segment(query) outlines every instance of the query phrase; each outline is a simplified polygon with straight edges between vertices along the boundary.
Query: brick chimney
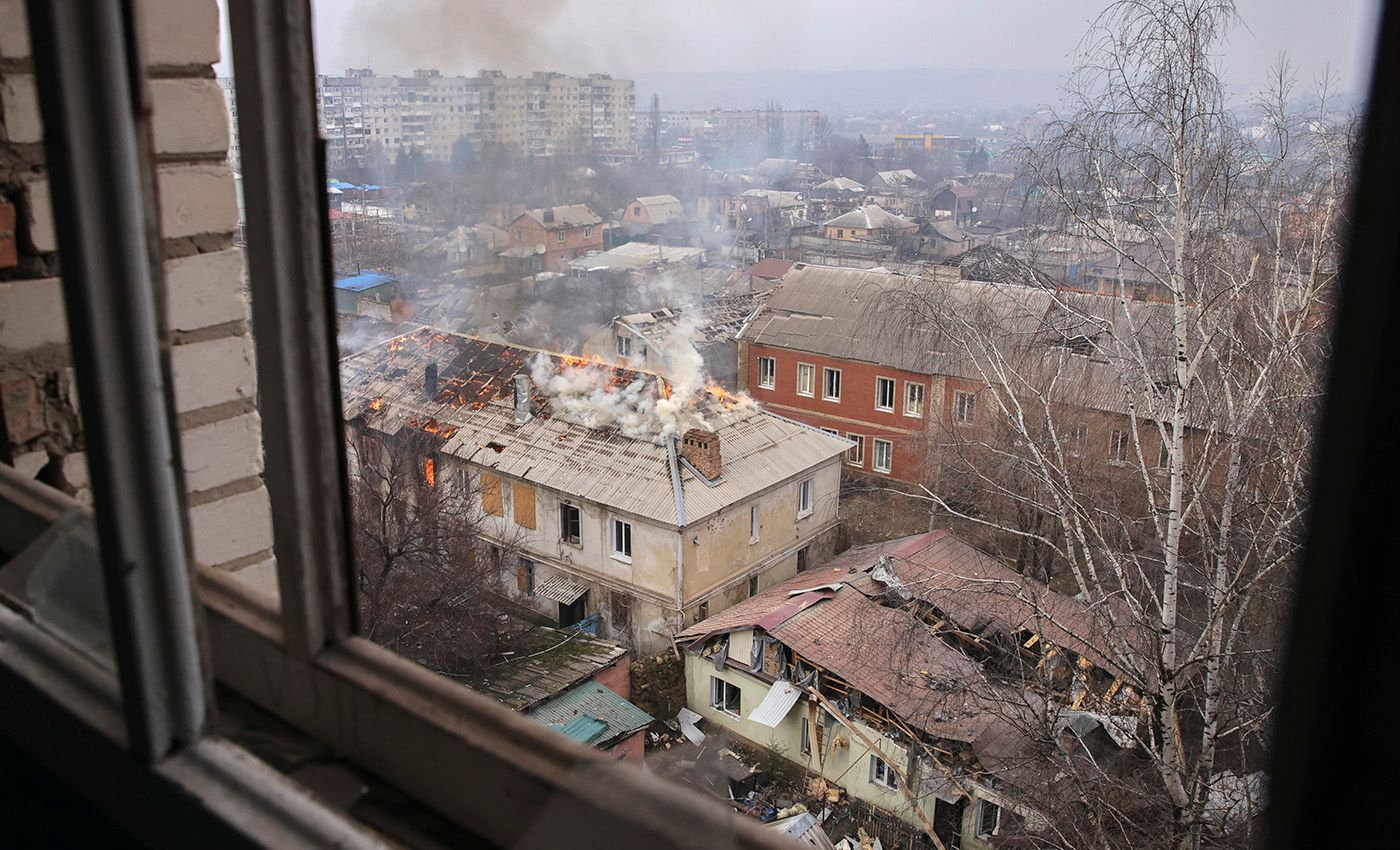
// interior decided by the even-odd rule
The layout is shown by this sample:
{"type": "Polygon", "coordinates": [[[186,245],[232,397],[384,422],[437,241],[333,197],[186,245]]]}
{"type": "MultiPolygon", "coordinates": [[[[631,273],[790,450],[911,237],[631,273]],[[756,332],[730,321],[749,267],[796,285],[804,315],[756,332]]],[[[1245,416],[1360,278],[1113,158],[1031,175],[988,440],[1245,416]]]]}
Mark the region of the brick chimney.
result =
{"type": "Polygon", "coordinates": [[[686,460],[705,478],[712,480],[720,477],[722,470],[721,448],[719,435],[715,432],[693,427],[685,433],[681,441],[680,454],[686,460]]]}

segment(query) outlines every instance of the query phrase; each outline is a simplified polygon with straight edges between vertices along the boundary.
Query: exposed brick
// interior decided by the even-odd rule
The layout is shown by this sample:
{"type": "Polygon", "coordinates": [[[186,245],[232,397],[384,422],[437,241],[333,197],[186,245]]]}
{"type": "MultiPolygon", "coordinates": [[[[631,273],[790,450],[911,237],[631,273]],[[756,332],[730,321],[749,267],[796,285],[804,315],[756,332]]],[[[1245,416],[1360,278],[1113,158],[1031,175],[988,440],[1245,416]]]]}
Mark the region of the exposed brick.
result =
{"type": "Polygon", "coordinates": [[[266,489],[260,486],[256,489],[235,495],[223,500],[190,509],[190,521],[196,559],[205,565],[216,566],[270,548],[272,544],[272,530],[269,501],[266,489]]]}
{"type": "Polygon", "coordinates": [[[153,127],[156,154],[180,154],[225,153],[229,144],[227,111],[222,90],[213,79],[155,79],[150,84],[154,104],[153,127]]]}
{"type": "Polygon", "coordinates": [[[169,327],[175,331],[187,331],[249,318],[249,307],[244,280],[244,266],[241,254],[236,248],[212,253],[195,255],[166,262],[166,281],[169,327]]]}
{"type": "Polygon", "coordinates": [[[250,339],[244,335],[223,339],[177,346],[171,349],[177,412],[182,413],[234,400],[254,398],[256,383],[253,349],[250,339]]]}
{"type": "Polygon", "coordinates": [[[66,344],[68,339],[60,280],[55,277],[37,280],[20,280],[0,282],[0,350],[22,351],[48,344],[66,344]]]}
{"type": "Polygon", "coordinates": [[[147,65],[170,65],[213,64],[220,59],[219,30],[219,13],[216,0],[138,0],[138,17],[143,37],[143,48],[147,65]]]}
{"type": "Polygon", "coordinates": [[[194,429],[182,434],[182,458],[185,470],[187,489],[191,492],[205,491],[240,479],[261,474],[263,470],[260,419],[255,412],[194,429]]]}
{"type": "Polygon", "coordinates": [[[160,214],[162,236],[166,238],[183,237],[204,233],[227,232],[235,230],[237,222],[237,209],[235,188],[232,172],[225,164],[213,165],[184,165],[162,166],[158,172],[160,214]]]}
{"type": "Polygon", "coordinates": [[[280,597],[275,560],[270,559],[261,561],[255,564],[237,569],[232,574],[247,588],[267,598],[275,603],[280,597]]]}
{"type": "Polygon", "coordinates": [[[29,248],[36,252],[48,252],[57,250],[57,241],[54,223],[51,191],[48,179],[41,179],[28,183],[27,188],[27,208],[20,217],[28,220],[29,248]]]}
{"type": "Polygon", "coordinates": [[[43,141],[43,128],[34,76],[25,74],[9,74],[0,81],[0,102],[3,106],[4,124],[8,141],[17,144],[39,143],[43,141]]]}
{"type": "Polygon", "coordinates": [[[30,46],[25,5],[24,0],[0,0],[0,58],[11,59],[27,58],[30,54],[30,46]]]}

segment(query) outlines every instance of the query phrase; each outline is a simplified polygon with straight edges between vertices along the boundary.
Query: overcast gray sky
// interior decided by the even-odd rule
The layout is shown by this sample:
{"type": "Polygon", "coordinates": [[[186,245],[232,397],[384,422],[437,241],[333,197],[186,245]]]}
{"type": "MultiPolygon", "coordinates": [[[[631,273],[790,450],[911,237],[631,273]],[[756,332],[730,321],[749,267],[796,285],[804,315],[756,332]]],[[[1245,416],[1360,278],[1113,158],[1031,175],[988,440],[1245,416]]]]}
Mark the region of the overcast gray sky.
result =
{"type": "MultiPolygon", "coordinates": [[[[623,76],[653,71],[965,68],[1065,70],[1089,21],[1108,4],[1105,0],[686,0],[313,0],[317,60],[321,73],[338,73],[349,67],[371,67],[381,73],[405,73],[419,67],[437,67],[447,73],[472,73],[483,67],[515,72],[546,69],[576,72],[598,71],[623,76]]],[[[1345,89],[1359,88],[1366,74],[1378,0],[1238,0],[1244,26],[1233,29],[1223,54],[1232,89],[1238,92],[1257,87],[1281,51],[1287,51],[1305,82],[1330,63],[1345,89]]]]}

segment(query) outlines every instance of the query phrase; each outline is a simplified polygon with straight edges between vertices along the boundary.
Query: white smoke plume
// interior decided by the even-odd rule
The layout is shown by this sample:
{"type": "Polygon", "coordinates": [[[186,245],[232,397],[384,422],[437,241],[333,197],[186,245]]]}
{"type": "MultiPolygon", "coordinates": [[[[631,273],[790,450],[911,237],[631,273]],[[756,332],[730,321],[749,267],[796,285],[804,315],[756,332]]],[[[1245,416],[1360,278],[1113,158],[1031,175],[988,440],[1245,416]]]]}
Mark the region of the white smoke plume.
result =
{"type": "MultiPolygon", "coordinates": [[[[621,384],[612,365],[600,361],[566,360],[559,364],[546,354],[537,355],[532,364],[532,380],[548,396],[556,413],[591,428],[615,427],[626,437],[650,439],[674,437],[688,426],[705,425],[706,402],[718,404],[725,410],[756,404],[746,395],[729,393],[711,380],[697,346],[697,320],[689,313],[681,317],[665,342],[663,376],[669,389],[669,396],[649,386],[644,376],[621,384]]],[[[637,356],[619,364],[631,369],[640,367],[637,356]]]]}

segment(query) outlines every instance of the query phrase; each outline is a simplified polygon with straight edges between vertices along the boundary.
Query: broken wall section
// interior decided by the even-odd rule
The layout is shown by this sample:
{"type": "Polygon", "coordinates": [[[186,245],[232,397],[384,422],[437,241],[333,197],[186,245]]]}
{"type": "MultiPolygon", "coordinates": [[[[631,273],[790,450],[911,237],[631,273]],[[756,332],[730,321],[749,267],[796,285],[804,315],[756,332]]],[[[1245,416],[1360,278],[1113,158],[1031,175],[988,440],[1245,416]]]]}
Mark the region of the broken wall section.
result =
{"type": "MultiPolygon", "coordinates": [[[[138,14],[153,105],[153,129],[173,381],[196,558],[229,571],[252,567],[270,577],[272,540],[269,503],[262,479],[263,463],[248,302],[241,251],[232,245],[239,218],[234,177],[227,163],[230,132],[223,93],[214,77],[213,64],[219,60],[219,11],[215,0],[138,0],[138,14]]],[[[44,137],[23,0],[0,0],[0,462],[90,502],[82,431],[61,288],[61,272],[43,144],[44,137]]]]}

